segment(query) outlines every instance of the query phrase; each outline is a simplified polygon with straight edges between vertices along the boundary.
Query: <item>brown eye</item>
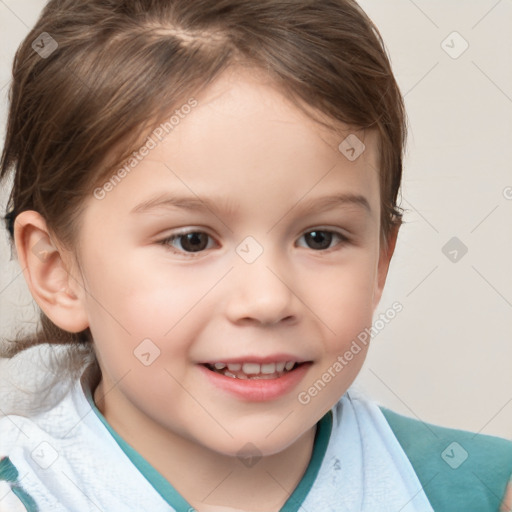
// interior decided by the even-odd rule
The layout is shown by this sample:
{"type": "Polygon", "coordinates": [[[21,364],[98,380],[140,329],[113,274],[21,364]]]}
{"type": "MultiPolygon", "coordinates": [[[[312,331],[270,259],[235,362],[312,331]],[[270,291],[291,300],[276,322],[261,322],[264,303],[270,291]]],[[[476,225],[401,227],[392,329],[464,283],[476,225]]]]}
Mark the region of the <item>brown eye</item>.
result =
{"type": "Polygon", "coordinates": [[[318,251],[323,251],[331,248],[332,241],[336,239],[341,240],[341,243],[348,242],[348,238],[340,233],[330,231],[326,230],[313,230],[304,234],[303,237],[306,243],[308,248],[318,251]]]}
{"type": "Polygon", "coordinates": [[[187,233],[183,233],[170,236],[161,242],[164,245],[177,252],[194,253],[204,251],[208,246],[209,241],[211,237],[205,233],[201,232],[189,232],[187,233]]]}
{"type": "Polygon", "coordinates": [[[204,250],[208,244],[208,236],[203,233],[187,233],[189,234],[179,236],[178,238],[181,242],[181,245],[185,251],[190,252],[195,252],[204,250]]]}
{"type": "Polygon", "coordinates": [[[333,238],[332,233],[327,232],[323,231],[313,231],[306,234],[305,239],[310,248],[314,249],[323,250],[329,248],[333,238]]]}

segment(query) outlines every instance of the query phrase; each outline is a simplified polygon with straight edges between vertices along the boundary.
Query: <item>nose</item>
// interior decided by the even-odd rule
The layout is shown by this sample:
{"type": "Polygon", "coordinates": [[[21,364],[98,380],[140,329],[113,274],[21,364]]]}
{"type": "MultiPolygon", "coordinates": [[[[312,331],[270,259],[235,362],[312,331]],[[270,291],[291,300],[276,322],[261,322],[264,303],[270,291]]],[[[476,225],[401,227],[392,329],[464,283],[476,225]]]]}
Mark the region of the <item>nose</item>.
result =
{"type": "Polygon", "coordinates": [[[292,289],[290,272],[281,272],[275,258],[261,256],[258,260],[250,264],[244,263],[239,264],[233,273],[226,309],[226,314],[230,321],[237,324],[246,323],[273,325],[283,322],[288,324],[295,323],[298,318],[298,310],[300,302],[292,289]]]}

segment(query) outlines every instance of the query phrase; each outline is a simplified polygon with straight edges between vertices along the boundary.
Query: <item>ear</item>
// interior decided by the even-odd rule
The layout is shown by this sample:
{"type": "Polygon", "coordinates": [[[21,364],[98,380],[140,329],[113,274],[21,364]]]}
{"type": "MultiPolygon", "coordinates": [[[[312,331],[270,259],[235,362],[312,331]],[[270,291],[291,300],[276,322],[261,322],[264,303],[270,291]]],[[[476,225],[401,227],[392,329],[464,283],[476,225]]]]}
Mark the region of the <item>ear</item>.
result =
{"type": "Polygon", "coordinates": [[[392,228],[388,237],[387,246],[381,245],[377,273],[373,301],[373,310],[375,311],[380,301],[386,281],[387,276],[391,259],[393,255],[395,248],[399,230],[401,225],[397,225],[392,228]]]}
{"type": "Polygon", "coordinates": [[[14,236],[18,259],[31,294],[41,309],[52,322],[63,330],[70,332],[80,332],[88,327],[88,320],[83,303],[83,286],[71,273],[72,261],[70,253],[58,248],[56,243],[52,239],[44,219],[37,211],[25,211],[17,215],[14,226],[14,236]]]}

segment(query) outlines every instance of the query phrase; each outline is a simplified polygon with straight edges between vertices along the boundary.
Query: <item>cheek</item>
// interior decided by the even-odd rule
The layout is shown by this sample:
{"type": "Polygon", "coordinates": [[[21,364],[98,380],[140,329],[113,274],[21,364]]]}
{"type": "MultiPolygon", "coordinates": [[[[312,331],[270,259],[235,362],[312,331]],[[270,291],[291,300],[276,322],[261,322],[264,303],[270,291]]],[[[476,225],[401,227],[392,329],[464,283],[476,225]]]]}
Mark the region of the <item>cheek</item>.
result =
{"type": "Polygon", "coordinates": [[[362,255],[358,263],[339,268],[321,281],[322,286],[317,288],[315,293],[311,295],[311,308],[319,319],[318,324],[323,331],[322,356],[316,371],[300,391],[299,402],[306,405],[311,413],[319,416],[327,409],[333,406],[354,381],[364,363],[371,339],[366,330],[371,326],[373,316],[372,299],[374,288],[375,271],[372,258],[362,255]]]}
{"type": "Polygon", "coordinates": [[[169,269],[144,257],[144,251],[132,251],[129,258],[111,249],[108,256],[90,254],[85,270],[88,293],[86,298],[88,310],[93,317],[100,317],[108,323],[115,322],[135,336],[148,336],[157,332],[161,337],[163,329],[167,330],[171,328],[176,316],[184,314],[188,294],[194,294],[193,286],[187,285],[182,272],[169,273],[169,269]]]}
{"type": "Polygon", "coordinates": [[[315,286],[310,286],[306,296],[310,302],[305,301],[325,327],[326,337],[329,341],[328,351],[341,349],[362,331],[371,324],[373,313],[373,296],[375,289],[376,261],[371,252],[358,251],[355,256],[345,263],[325,269],[311,276],[311,282],[315,283],[315,286]]]}
{"type": "Polygon", "coordinates": [[[166,261],[149,263],[133,256],[130,261],[126,259],[114,258],[105,261],[97,260],[91,272],[87,274],[87,289],[86,306],[89,317],[90,327],[100,358],[113,362],[120,367],[126,367],[133,363],[134,353],[144,341],[151,352],[157,353],[161,361],[175,366],[179,360],[178,356],[183,355],[190,349],[189,345],[204,325],[202,321],[206,316],[200,317],[198,312],[202,311],[209,298],[208,294],[219,278],[215,272],[187,271],[183,268],[170,268],[166,261]],[[152,343],[145,342],[148,338],[152,343]]]}

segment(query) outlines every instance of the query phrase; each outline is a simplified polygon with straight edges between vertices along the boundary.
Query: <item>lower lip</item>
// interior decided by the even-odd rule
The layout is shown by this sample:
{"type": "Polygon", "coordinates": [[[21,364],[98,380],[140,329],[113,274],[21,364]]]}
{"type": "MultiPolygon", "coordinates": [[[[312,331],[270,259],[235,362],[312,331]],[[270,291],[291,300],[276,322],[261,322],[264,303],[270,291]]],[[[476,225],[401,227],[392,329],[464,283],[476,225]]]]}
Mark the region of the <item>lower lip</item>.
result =
{"type": "Polygon", "coordinates": [[[249,401],[260,402],[276,399],[286,394],[299,384],[312,364],[313,363],[309,362],[302,365],[278,378],[272,379],[241,379],[225,376],[209,369],[202,365],[199,365],[200,370],[203,372],[213,385],[238,397],[249,401]]]}

